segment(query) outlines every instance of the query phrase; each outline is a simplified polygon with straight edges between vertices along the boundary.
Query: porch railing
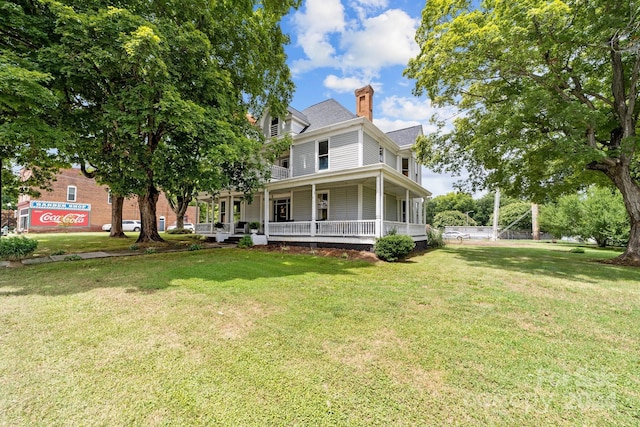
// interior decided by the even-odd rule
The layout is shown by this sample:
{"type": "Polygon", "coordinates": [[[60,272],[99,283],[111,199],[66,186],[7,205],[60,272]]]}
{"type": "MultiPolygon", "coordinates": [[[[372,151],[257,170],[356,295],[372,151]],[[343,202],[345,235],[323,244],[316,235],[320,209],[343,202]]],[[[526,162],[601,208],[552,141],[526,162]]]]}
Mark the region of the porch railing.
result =
{"type": "Polygon", "coordinates": [[[275,165],[272,165],[271,170],[271,179],[276,180],[280,180],[289,178],[290,173],[288,168],[283,167],[275,165]]]}
{"type": "Polygon", "coordinates": [[[316,223],[316,234],[324,236],[375,236],[375,220],[357,220],[355,221],[320,221],[316,223]]]}
{"type": "Polygon", "coordinates": [[[307,236],[311,235],[311,221],[299,221],[297,222],[270,222],[268,226],[270,235],[278,235],[301,236],[307,236]]]}
{"type": "Polygon", "coordinates": [[[383,235],[387,235],[393,231],[394,231],[398,234],[413,236],[422,236],[426,234],[426,226],[423,224],[417,224],[409,223],[407,228],[407,223],[403,222],[389,221],[384,221],[384,229],[383,235]]]}

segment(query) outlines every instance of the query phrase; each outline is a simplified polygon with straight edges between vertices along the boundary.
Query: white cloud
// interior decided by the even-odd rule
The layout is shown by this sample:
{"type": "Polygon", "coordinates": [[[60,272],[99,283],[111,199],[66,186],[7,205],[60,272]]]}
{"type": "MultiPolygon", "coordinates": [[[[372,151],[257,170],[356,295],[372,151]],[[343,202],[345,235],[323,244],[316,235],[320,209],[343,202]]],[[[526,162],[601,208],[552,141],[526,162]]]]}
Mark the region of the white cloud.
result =
{"type": "Polygon", "coordinates": [[[394,120],[386,118],[375,118],[375,116],[373,121],[375,125],[385,133],[414,126],[421,124],[421,122],[417,121],[397,119],[394,120]]]}
{"type": "Polygon", "coordinates": [[[383,117],[388,117],[407,122],[418,122],[423,124],[423,128],[425,133],[437,132],[437,126],[430,121],[435,114],[437,119],[445,122],[445,130],[453,130],[453,122],[460,114],[458,110],[454,107],[439,108],[432,106],[430,101],[418,98],[390,96],[382,100],[380,104],[380,110],[383,117]]]}
{"type": "Polygon", "coordinates": [[[330,89],[338,93],[344,93],[351,92],[358,88],[365,86],[368,82],[356,77],[339,77],[335,75],[331,74],[324,79],[323,83],[325,87],[330,89]]]}
{"type": "Polygon", "coordinates": [[[393,9],[371,18],[365,19],[362,23],[361,28],[348,30],[343,33],[340,46],[345,51],[342,60],[343,66],[356,69],[360,68],[371,69],[373,73],[386,66],[406,65],[410,59],[419,53],[419,49],[414,37],[419,21],[410,17],[405,11],[393,9]]]}
{"type": "Polygon", "coordinates": [[[297,34],[297,42],[303,49],[307,59],[295,60],[292,67],[294,74],[325,66],[338,66],[336,51],[330,40],[330,34],[341,33],[345,30],[345,13],[344,8],[340,0],[306,0],[304,12],[295,12],[294,17],[294,23],[297,34]]]}

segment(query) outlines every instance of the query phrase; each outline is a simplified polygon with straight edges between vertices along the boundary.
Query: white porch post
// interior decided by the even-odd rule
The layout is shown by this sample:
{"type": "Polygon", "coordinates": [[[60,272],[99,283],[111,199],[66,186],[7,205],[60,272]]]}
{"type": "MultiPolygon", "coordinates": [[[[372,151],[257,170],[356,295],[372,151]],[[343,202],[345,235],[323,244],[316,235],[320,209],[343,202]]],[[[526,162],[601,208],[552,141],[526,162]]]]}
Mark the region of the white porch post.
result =
{"type": "Polygon", "coordinates": [[[413,206],[410,204],[409,195],[409,190],[405,190],[405,217],[406,235],[410,235],[409,231],[410,229],[410,220],[411,214],[413,210],[413,206]]]}
{"type": "Polygon", "coordinates": [[[384,234],[383,225],[384,227],[384,214],[383,216],[384,208],[384,190],[383,173],[381,172],[376,178],[376,237],[382,237],[384,234]]]}
{"type": "Polygon", "coordinates": [[[316,197],[317,199],[316,190],[316,185],[312,184],[311,211],[311,234],[312,238],[316,234],[317,206],[316,207],[317,202],[316,197]]]}
{"type": "Polygon", "coordinates": [[[229,224],[230,224],[229,229],[229,233],[231,234],[235,234],[234,221],[234,196],[230,194],[230,200],[228,208],[227,208],[229,212],[228,216],[229,224]]]}
{"type": "Polygon", "coordinates": [[[268,239],[269,233],[269,216],[270,218],[269,211],[269,193],[268,189],[264,189],[264,233],[267,237],[268,239]]]}

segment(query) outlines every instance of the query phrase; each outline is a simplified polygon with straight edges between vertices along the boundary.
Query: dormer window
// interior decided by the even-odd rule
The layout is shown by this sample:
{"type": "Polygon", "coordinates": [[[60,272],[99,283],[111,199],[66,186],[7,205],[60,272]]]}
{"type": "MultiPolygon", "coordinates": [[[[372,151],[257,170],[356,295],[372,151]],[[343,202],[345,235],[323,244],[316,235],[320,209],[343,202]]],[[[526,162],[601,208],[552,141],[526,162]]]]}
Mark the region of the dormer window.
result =
{"type": "Polygon", "coordinates": [[[278,136],[279,132],[279,126],[280,122],[278,118],[273,118],[271,119],[270,132],[270,137],[273,137],[278,136]]]}

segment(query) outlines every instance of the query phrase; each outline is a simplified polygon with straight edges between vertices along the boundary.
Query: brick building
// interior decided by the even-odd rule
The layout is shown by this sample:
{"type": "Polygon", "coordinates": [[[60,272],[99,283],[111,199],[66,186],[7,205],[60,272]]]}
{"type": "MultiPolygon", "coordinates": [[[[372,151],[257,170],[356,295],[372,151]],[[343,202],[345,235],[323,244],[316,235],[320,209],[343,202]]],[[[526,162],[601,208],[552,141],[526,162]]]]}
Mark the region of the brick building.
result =
{"type": "MultiPolygon", "coordinates": [[[[50,191],[41,191],[40,197],[36,198],[26,195],[20,195],[18,202],[18,229],[23,231],[36,232],[71,231],[101,231],[102,225],[111,222],[111,196],[107,186],[98,185],[95,180],[85,177],[79,169],[65,169],[58,173],[50,191]]],[[[176,218],[175,214],[171,209],[165,196],[162,192],[157,203],[156,213],[159,231],[164,231],[168,225],[175,224],[176,218]]],[[[133,197],[125,200],[123,208],[123,220],[140,220],[140,215],[137,198],[133,197]]],[[[185,222],[196,222],[197,214],[197,207],[190,205],[185,216],[185,222]]],[[[22,170],[22,174],[30,172],[22,170]]]]}

